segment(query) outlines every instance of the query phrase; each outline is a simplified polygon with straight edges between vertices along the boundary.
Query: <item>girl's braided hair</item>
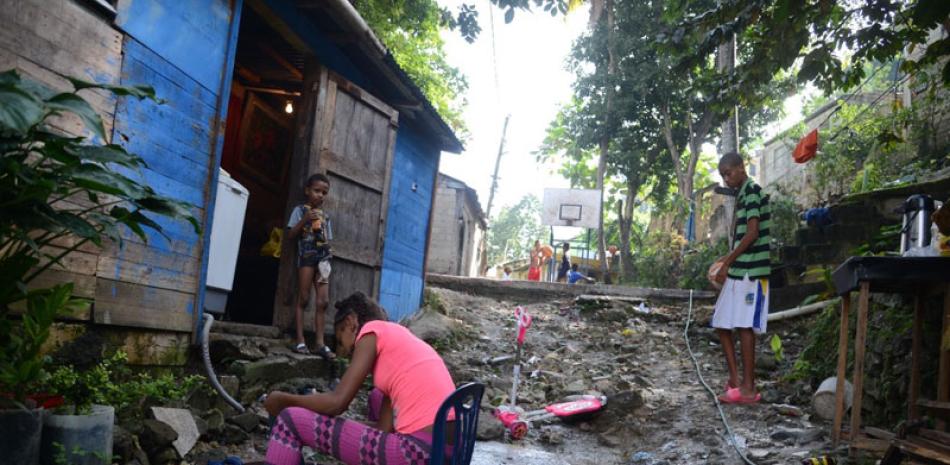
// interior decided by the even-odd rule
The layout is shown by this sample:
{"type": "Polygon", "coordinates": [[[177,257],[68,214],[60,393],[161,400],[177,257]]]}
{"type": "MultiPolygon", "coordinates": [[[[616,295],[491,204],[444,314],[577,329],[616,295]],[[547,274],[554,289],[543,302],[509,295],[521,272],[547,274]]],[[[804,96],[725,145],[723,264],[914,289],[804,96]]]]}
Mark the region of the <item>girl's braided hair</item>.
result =
{"type": "Polygon", "coordinates": [[[361,292],[357,291],[346,298],[335,303],[336,313],[334,319],[334,326],[343,321],[348,315],[353,314],[357,315],[358,324],[361,328],[366,322],[380,320],[388,320],[388,316],[385,310],[372,299],[361,292]]]}

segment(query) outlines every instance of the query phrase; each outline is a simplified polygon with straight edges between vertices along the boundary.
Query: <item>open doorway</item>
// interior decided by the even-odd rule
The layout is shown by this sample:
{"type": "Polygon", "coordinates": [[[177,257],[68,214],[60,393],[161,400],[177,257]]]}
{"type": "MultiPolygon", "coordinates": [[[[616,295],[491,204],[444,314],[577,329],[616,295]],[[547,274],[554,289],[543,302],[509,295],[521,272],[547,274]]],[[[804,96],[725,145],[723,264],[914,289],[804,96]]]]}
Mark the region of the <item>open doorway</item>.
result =
{"type": "Polygon", "coordinates": [[[289,195],[295,195],[298,187],[287,181],[294,140],[294,130],[303,88],[303,54],[281,38],[253,9],[247,8],[242,14],[226,125],[221,167],[249,191],[249,195],[232,289],[225,309],[225,320],[262,325],[272,325],[280,259],[262,250],[274,229],[282,230],[287,220],[283,217],[289,195]]]}

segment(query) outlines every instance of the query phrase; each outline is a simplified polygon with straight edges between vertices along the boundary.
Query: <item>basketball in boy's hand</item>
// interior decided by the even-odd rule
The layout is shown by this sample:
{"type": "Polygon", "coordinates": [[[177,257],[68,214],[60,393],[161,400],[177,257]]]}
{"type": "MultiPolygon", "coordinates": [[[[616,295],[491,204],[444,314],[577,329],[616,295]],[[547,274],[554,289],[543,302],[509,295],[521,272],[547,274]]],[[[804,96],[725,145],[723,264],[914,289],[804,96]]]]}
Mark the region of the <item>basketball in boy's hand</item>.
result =
{"type": "Polygon", "coordinates": [[[722,260],[718,260],[709,267],[707,274],[707,279],[717,290],[721,290],[723,283],[718,281],[716,277],[723,265],[722,260]]]}
{"type": "Polygon", "coordinates": [[[549,258],[553,256],[553,248],[549,245],[546,244],[540,247],[542,248],[540,249],[541,253],[545,258],[549,258]]]}

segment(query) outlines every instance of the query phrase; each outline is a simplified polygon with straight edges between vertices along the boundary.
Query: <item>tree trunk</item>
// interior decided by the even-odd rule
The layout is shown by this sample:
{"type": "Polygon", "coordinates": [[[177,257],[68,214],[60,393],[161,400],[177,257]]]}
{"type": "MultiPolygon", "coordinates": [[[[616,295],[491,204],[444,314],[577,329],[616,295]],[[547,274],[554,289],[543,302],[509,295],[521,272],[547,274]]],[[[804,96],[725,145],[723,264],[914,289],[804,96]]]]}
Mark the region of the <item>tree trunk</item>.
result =
{"type": "MultiPolygon", "coordinates": [[[[605,6],[607,21],[607,35],[608,61],[605,117],[603,121],[604,131],[601,137],[597,176],[596,188],[600,192],[601,206],[603,205],[604,193],[604,180],[606,172],[606,166],[610,140],[610,136],[614,88],[613,77],[616,72],[616,62],[613,43],[614,39],[614,21],[613,0],[605,0],[605,6]]],[[[603,206],[601,208],[598,225],[598,257],[600,261],[600,271],[605,283],[611,284],[606,261],[606,248],[603,216],[603,206]]]]}
{"type": "Polygon", "coordinates": [[[623,281],[630,282],[636,278],[631,247],[631,232],[633,220],[632,218],[636,196],[639,186],[632,182],[628,181],[628,189],[625,203],[621,201],[618,207],[618,212],[620,235],[621,240],[620,249],[621,266],[623,281]]]}

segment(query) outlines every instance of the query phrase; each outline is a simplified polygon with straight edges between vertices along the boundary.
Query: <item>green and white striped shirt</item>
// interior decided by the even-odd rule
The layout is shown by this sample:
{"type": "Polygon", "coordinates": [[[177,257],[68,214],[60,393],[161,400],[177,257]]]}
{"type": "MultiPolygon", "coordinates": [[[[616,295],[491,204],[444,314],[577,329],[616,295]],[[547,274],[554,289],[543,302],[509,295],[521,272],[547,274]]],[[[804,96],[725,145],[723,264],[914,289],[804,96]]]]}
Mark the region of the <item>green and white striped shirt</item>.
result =
{"type": "Polygon", "coordinates": [[[751,178],[747,178],[740,189],[737,199],[736,223],[735,236],[733,247],[737,246],[746,234],[748,221],[753,218],[758,218],[758,238],[746,251],[741,254],[728,270],[728,277],[740,280],[747,276],[751,279],[759,279],[768,278],[771,272],[770,259],[770,228],[771,224],[769,199],[767,195],[763,194],[760,186],[753,182],[751,178]]]}

